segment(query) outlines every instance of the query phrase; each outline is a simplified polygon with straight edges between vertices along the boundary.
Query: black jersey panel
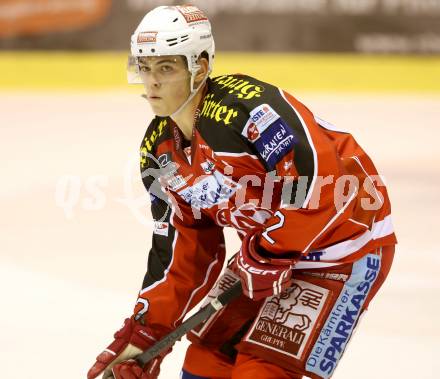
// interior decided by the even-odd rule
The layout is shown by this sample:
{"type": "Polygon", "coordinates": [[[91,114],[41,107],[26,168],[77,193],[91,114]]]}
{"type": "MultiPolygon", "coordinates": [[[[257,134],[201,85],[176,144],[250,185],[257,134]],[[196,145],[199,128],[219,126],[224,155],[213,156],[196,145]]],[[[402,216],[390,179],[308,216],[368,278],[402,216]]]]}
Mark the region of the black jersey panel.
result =
{"type": "MultiPolygon", "coordinates": [[[[245,130],[251,119],[252,114],[265,104],[279,115],[280,119],[273,129],[286,127],[290,129],[288,133],[293,135],[294,142],[288,147],[294,151],[294,163],[298,173],[301,176],[313,177],[315,171],[313,147],[311,141],[306,132],[306,126],[290,103],[281,94],[279,88],[249,76],[237,74],[239,75],[224,75],[208,80],[208,92],[205,98],[198,127],[202,136],[215,151],[224,151],[234,153],[244,152],[258,156],[261,162],[268,171],[272,171],[274,164],[270,159],[265,158],[265,144],[271,142],[269,137],[267,141],[259,140],[260,144],[251,141],[245,130]]],[[[265,133],[270,134],[270,129],[265,133]]],[[[312,182],[311,178],[308,182],[312,182]]]]}
{"type": "Polygon", "coordinates": [[[156,223],[164,225],[167,231],[167,235],[156,234],[154,230],[152,240],[152,247],[148,256],[148,268],[143,281],[142,288],[146,288],[164,277],[166,271],[170,264],[172,259],[173,249],[172,244],[174,239],[175,229],[170,222],[170,218],[171,208],[168,203],[166,195],[162,192],[159,180],[161,172],[160,163],[156,156],[157,146],[166,139],[171,138],[170,127],[170,119],[157,117],[151,121],[143,138],[140,148],[140,168],[143,183],[150,195],[151,205],[151,211],[155,224],[154,229],[157,227],[156,223]]]}

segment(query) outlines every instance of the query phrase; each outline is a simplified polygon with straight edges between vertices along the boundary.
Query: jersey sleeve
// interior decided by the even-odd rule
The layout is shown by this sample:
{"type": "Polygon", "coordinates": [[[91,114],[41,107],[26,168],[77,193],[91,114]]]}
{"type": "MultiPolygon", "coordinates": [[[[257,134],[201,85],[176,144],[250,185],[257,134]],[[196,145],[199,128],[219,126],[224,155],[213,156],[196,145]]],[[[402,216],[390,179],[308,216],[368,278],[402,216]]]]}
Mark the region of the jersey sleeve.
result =
{"type": "Polygon", "coordinates": [[[150,195],[151,201],[151,211],[154,222],[154,228],[151,247],[148,258],[148,266],[137,301],[134,312],[137,318],[143,317],[145,323],[151,327],[159,337],[173,329],[181,322],[186,313],[202,300],[214,284],[220,273],[224,262],[225,252],[223,229],[215,224],[204,215],[199,213],[195,215],[190,207],[175,197],[165,193],[160,183],[160,169],[153,155],[155,149],[151,149],[148,155],[141,158],[141,164],[143,181],[150,195]]]}
{"type": "Polygon", "coordinates": [[[370,228],[377,213],[376,211],[364,212],[359,205],[361,193],[360,188],[364,174],[352,157],[343,157],[337,144],[321,127],[310,110],[285,91],[273,88],[269,96],[262,98],[260,104],[249,110],[249,118],[241,132],[242,137],[246,139],[266,169],[279,183],[280,201],[275,210],[274,216],[268,220],[258,239],[258,246],[264,254],[291,258],[293,262],[304,258],[312,251],[344,241],[356,235],[360,235],[370,228]],[[355,222],[354,217],[362,218],[363,222],[355,222]]]}

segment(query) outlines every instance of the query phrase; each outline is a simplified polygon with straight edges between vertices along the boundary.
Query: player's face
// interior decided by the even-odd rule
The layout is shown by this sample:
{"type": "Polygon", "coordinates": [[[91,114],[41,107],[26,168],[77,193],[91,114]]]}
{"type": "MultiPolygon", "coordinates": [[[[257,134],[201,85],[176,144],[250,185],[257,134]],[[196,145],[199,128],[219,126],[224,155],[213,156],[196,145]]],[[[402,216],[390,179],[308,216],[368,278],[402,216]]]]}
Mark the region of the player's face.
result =
{"type": "Polygon", "coordinates": [[[164,56],[160,57],[140,57],[139,62],[140,73],[145,88],[147,99],[156,115],[164,117],[173,114],[184,102],[189,97],[190,93],[189,85],[190,81],[190,74],[187,68],[185,59],[181,56],[164,56]]]}

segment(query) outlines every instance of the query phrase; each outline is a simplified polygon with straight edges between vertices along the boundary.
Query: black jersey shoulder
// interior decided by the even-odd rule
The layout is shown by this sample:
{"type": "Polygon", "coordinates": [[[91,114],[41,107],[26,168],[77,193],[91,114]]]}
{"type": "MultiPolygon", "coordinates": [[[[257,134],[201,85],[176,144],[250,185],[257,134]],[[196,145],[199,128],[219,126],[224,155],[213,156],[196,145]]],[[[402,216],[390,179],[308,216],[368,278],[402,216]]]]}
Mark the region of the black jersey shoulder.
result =
{"type": "Polygon", "coordinates": [[[164,277],[165,271],[172,259],[174,235],[175,230],[170,221],[171,210],[166,195],[161,189],[159,179],[161,171],[156,157],[157,147],[160,143],[171,137],[170,128],[170,122],[169,118],[155,117],[150,123],[141,142],[140,149],[140,160],[141,178],[146,189],[150,195],[152,220],[168,223],[168,235],[164,236],[153,233],[152,246],[148,256],[148,268],[143,281],[142,288],[147,288],[164,277]]]}
{"type": "Polygon", "coordinates": [[[146,168],[151,166],[152,157],[155,157],[156,155],[157,146],[162,142],[167,139],[171,138],[170,125],[170,119],[167,117],[160,117],[156,116],[150,123],[143,138],[140,146],[141,164],[141,168],[146,168]]]}
{"type": "Polygon", "coordinates": [[[267,98],[270,94],[275,92],[275,87],[249,76],[241,74],[236,74],[232,75],[224,75],[208,79],[208,90],[202,103],[200,111],[200,120],[197,126],[202,136],[211,147],[215,150],[236,153],[247,152],[254,155],[253,149],[241,135],[244,126],[249,118],[250,111],[257,106],[267,101],[267,98]]]}
{"type": "Polygon", "coordinates": [[[171,138],[170,119],[165,117],[155,117],[151,122],[148,127],[140,145],[140,168],[142,180],[145,187],[149,192],[157,196],[158,193],[157,188],[157,179],[160,174],[160,168],[157,159],[156,151],[159,144],[167,139],[171,138]],[[154,189],[150,187],[155,183],[154,189]]]}
{"type": "Polygon", "coordinates": [[[208,144],[216,150],[225,151],[234,153],[247,152],[259,156],[261,161],[268,169],[272,169],[262,157],[255,144],[250,142],[244,129],[250,120],[252,115],[263,105],[267,105],[277,113],[289,127],[294,135],[297,142],[295,146],[295,154],[298,159],[297,165],[301,174],[308,175],[311,170],[309,162],[313,160],[313,154],[306,134],[305,127],[290,103],[284,97],[281,90],[275,86],[247,75],[240,74],[216,76],[208,81],[208,91],[202,104],[200,121],[198,126],[202,135],[208,144]]]}

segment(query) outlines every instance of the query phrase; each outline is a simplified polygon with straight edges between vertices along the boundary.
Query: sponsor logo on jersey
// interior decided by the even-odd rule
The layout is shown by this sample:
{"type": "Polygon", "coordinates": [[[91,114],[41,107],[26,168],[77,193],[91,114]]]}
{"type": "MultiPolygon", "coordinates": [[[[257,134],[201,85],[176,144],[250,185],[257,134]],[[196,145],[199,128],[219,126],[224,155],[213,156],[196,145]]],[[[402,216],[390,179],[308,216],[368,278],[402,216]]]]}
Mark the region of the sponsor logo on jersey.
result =
{"type": "Polygon", "coordinates": [[[294,284],[282,293],[281,295],[268,298],[261,308],[260,312],[245,339],[248,342],[259,345],[282,354],[295,358],[300,359],[311,335],[317,320],[323,308],[329,293],[329,290],[307,282],[296,280],[294,284]]]}
{"type": "Polygon", "coordinates": [[[140,150],[140,160],[141,168],[145,168],[149,165],[147,157],[147,154],[151,153],[155,142],[164,132],[167,124],[167,120],[165,119],[160,122],[150,135],[145,137],[142,143],[140,150]]]}
{"type": "Polygon", "coordinates": [[[260,138],[255,141],[254,144],[261,156],[266,162],[269,168],[273,169],[278,162],[292,150],[295,139],[291,130],[287,124],[280,118],[279,118],[262,133],[260,138]]]}
{"type": "Polygon", "coordinates": [[[186,185],[187,183],[185,179],[182,175],[178,174],[179,175],[175,175],[175,172],[164,177],[164,180],[168,188],[173,191],[177,191],[186,185]]]}
{"type": "Polygon", "coordinates": [[[205,174],[209,174],[213,172],[215,165],[215,163],[211,161],[207,160],[205,162],[201,163],[201,166],[205,174]]]}
{"type": "Polygon", "coordinates": [[[153,232],[154,234],[163,236],[168,237],[169,225],[169,223],[167,222],[163,222],[155,221],[154,224],[154,228],[153,232]]]}
{"type": "Polygon", "coordinates": [[[250,142],[254,144],[260,155],[267,163],[270,169],[273,169],[277,163],[291,151],[295,140],[294,136],[290,128],[273,108],[267,104],[263,104],[253,109],[250,113],[250,117],[242,131],[242,135],[247,138],[250,142]]]}
{"type": "Polygon", "coordinates": [[[319,262],[321,261],[321,257],[324,253],[321,251],[314,251],[316,252],[311,252],[309,253],[305,256],[301,256],[300,260],[305,261],[312,261],[319,262]]]}
{"type": "Polygon", "coordinates": [[[255,142],[266,129],[277,120],[281,117],[277,113],[273,108],[266,104],[263,104],[253,109],[250,113],[250,117],[245,126],[242,132],[242,135],[248,138],[251,142],[255,142]]]}
{"type": "Polygon", "coordinates": [[[213,82],[218,84],[222,89],[229,89],[228,93],[236,96],[237,98],[245,100],[249,100],[253,98],[259,98],[264,91],[264,87],[254,84],[249,81],[237,78],[233,76],[227,75],[216,77],[213,82]]]}
{"type": "Polygon", "coordinates": [[[170,153],[165,153],[164,156],[168,156],[166,162],[163,157],[162,163],[166,165],[161,167],[160,172],[160,180],[161,185],[168,188],[173,191],[177,191],[186,185],[188,183],[182,175],[178,174],[178,170],[179,166],[177,163],[171,161],[170,153]]]}
{"type": "Polygon", "coordinates": [[[340,273],[312,272],[304,271],[303,274],[319,278],[337,281],[346,282],[348,279],[349,275],[340,273]]]}
{"type": "Polygon", "coordinates": [[[256,125],[257,124],[251,123],[247,126],[246,131],[246,137],[251,141],[249,142],[253,142],[256,140],[260,137],[260,134],[256,125]]]}
{"type": "Polygon", "coordinates": [[[226,201],[240,188],[239,184],[234,182],[222,174],[218,171],[214,171],[212,175],[202,176],[201,179],[191,186],[177,193],[189,204],[196,209],[206,208],[210,208],[224,201],[226,201]]]}
{"type": "Polygon", "coordinates": [[[316,342],[307,359],[306,366],[307,371],[314,373],[323,378],[329,378],[333,373],[342,355],[357,322],[363,305],[376,279],[380,269],[380,255],[369,254],[358,261],[354,263],[350,278],[345,283],[340,294],[323,326],[316,342]]]}
{"type": "Polygon", "coordinates": [[[222,101],[217,101],[213,98],[215,94],[211,93],[206,96],[203,103],[202,108],[200,115],[203,117],[208,118],[217,122],[222,122],[226,125],[232,124],[232,120],[238,116],[238,111],[225,105],[222,105],[222,101]]]}
{"type": "Polygon", "coordinates": [[[268,135],[264,136],[258,141],[255,144],[261,155],[264,160],[268,163],[269,167],[273,168],[277,162],[283,158],[287,153],[292,146],[294,138],[292,134],[286,125],[279,124],[277,130],[272,131],[272,133],[268,133],[268,135]]]}

